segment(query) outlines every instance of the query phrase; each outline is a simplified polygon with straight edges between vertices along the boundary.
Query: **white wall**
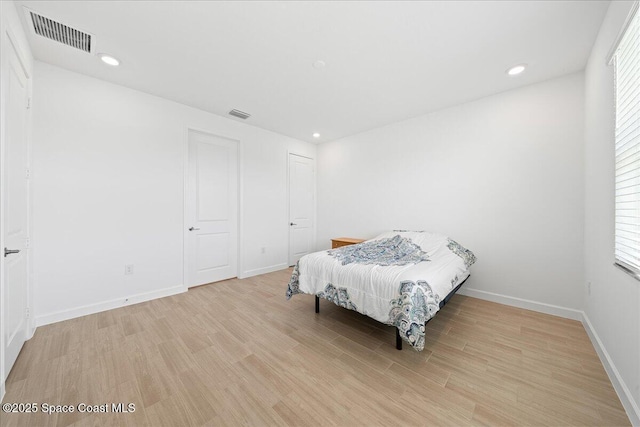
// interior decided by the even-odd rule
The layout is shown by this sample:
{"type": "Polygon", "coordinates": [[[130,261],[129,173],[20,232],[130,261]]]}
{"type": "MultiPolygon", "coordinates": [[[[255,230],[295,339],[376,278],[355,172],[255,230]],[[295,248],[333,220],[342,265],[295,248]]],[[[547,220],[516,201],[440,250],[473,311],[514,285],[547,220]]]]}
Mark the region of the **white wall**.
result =
{"type": "Polygon", "coordinates": [[[581,307],[580,295],[583,279],[583,73],[577,73],[493,96],[318,146],[318,248],[328,248],[330,237],[343,236],[370,238],[385,230],[400,229],[429,230],[446,234],[472,250],[479,257],[466,288],[479,291],[473,295],[492,296],[486,292],[509,296],[508,303],[518,303],[514,298],[535,301],[534,308],[576,317],[581,307]],[[558,310],[545,304],[563,307],[558,310]]]}
{"type": "Polygon", "coordinates": [[[315,157],[316,146],[140,92],[74,73],[36,61],[34,85],[33,185],[34,197],[34,257],[35,309],[38,325],[122,305],[126,297],[132,302],[183,291],[183,230],[184,164],[186,129],[191,127],[241,141],[240,181],[242,206],[241,227],[241,276],[287,267],[287,150],[315,157]],[[124,264],[134,264],[134,275],[124,276],[124,264]],[[260,254],[260,247],[266,247],[266,254],[260,254]]]}
{"type": "Polygon", "coordinates": [[[609,357],[611,368],[610,375],[634,425],[640,425],[640,330],[640,282],[625,273],[614,266],[614,164],[615,160],[614,141],[614,110],[613,67],[606,64],[606,57],[628,14],[632,2],[612,2],[604,20],[585,71],[585,280],[591,283],[591,294],[583,289],[585,313],[592,330],[602,343],[605,359],[609,357]]]}
{"type": "MultiPolygon", "coordinates": [[[[7,115],[6,100],[8,77],[8,59],[6,55],[15,47],[28,78],[27,89],[30,94],[31,90],[33,67],[33,57],[25,34],[20,23],[14,3],[10,1],[0,1],[0,8],[0,178],[0,234],[0,250],[5,249],[4,234],[5,214],[4,198],[6,181],[4,179],[4,161],[3,157],[5,152],[5,123],[7,115]]],[[[5,292],[4,273],[4,257],[0,257],[0,401],[4,397],[5,389],[5,379],[7,375],[4,364],[5,334],[3,323],[4,317],[3,313],[5,292]]],[[[27,111],[27,143],[29,143],[31,123],[31,113],[27,111]]],[[[34,327],[33,318],[30,318],[26,334],[31,337],[34,327]]],[[[31,287],[28,283],[27,296],[27,302],[31,302],[32,297],[31,287]]],[[[30,263],[29,255],[26,262],[30,263]]]]}

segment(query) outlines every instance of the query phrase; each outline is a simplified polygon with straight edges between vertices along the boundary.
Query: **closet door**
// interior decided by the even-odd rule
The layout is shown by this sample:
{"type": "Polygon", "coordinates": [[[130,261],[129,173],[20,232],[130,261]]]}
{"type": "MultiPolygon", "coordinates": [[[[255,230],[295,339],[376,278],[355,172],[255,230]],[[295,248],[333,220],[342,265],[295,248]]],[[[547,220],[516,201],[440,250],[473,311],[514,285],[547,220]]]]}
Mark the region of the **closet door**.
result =
{"type": "Polygon", "coordinates": [[[238,266],[238,142],[233,140],[210,134],[190,130],[188,138],[188,151],[187,228],[186,232],[188,275],[187,285],[191,287],[236,277],[238,266]]]}
{"type": "Polygon", "coordinates": [[[298,261],[300,257],[313,251],[314,235],[314,211],[315,203],[314,196],[315,192],[314,165],[313,159],[293,154],[289,154],[289,226],[290,230],[289,237],[289,265],[293,265],[298,261]]]}

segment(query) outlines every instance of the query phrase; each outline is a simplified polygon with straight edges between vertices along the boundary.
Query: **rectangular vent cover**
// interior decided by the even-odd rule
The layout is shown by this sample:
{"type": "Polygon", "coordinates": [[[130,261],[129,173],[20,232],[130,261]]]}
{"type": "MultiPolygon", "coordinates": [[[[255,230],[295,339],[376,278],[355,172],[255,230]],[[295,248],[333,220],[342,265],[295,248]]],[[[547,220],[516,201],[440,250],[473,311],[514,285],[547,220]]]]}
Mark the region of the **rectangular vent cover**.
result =
{"type": "Polygon", "coordinates": [[[86,33],[50,19],[30,11],[30,14],[34,28],[35,33],[39,35],[61,43],[81,50],[91,54],[92,42],[92,38],[91,34],[86,33]]]}
{"type": "Polygon", "coordinates": [[[244,120],[250,117],[250,114],[234,109],[233,108],[228,114],[239,118],[244,120]]]}

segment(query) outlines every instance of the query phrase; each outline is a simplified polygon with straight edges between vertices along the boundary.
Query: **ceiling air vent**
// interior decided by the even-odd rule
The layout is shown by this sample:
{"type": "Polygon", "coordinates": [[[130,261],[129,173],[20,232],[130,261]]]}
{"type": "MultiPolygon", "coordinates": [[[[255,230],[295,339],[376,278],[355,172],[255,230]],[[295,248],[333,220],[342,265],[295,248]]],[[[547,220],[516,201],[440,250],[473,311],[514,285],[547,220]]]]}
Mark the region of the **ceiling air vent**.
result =
{"type": "Polygon", "coordinates": [[[250,117],[250,114],[234,109],[228,113],[228,114],[239,118],[244,120],[250,117]]]}
{"type": "Polygon", "coordinates": [[[92,42],[92,35],[63,24],[33,12],[29,11],[30,16],[32,21],[35,33],[39,35],[61,43],[81,50],[91,54],[92,42]]]}

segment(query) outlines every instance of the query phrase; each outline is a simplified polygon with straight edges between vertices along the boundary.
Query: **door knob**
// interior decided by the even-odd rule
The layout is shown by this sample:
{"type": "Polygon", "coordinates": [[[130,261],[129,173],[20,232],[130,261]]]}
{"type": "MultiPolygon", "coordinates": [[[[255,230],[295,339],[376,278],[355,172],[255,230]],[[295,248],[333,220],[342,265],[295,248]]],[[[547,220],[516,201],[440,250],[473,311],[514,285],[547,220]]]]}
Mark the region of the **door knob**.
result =
{"type": "Polygon", "coordinates": [[[199,230],[200,230],[200,228],[190,227],[188,230],[190,231],[199,230]]]}
{"type": "Polygon", "coordinates": [[[291,226],[298,225],[295,223],[291,222],[290,225],[291,226]]]}
{"type": "Polygon", "coordinates": [[[6,257],[11,254],[16,254],[20,252],[20,250],[12,250],[5,248],[4,249],[4,257],[6,257]]]}

